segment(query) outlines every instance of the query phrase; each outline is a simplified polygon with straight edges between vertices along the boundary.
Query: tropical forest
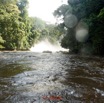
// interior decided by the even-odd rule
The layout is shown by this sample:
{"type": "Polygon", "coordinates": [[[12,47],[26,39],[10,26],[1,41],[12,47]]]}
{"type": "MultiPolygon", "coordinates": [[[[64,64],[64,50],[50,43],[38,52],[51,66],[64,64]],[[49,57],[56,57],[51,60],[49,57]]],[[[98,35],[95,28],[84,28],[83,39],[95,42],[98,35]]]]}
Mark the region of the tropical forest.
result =
{"type": "Polygon", "coordinates": [[[104,103],[104,0],[0,0],[0,103],[104,103]]]}

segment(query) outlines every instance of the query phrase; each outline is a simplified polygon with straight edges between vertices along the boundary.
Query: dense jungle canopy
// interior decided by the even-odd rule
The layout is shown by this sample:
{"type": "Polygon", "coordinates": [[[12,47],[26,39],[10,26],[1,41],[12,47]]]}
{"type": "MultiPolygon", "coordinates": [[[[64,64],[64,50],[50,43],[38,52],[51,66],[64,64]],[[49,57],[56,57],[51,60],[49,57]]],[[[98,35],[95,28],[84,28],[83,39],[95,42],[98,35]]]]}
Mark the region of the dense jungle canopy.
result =
{"type": "Polygon", "coordinates": [[[104,0],[68,0],[68,4],[66,5],[61,5],[58,9],[54,11],[54,16],[58,18],[59,20],[63,21],[60,25],[61,27],[66,29],[66,35],[65,33],[63,40],[62,38],[61,44],[63,47],[68,48],[73,52],[76,53],[93,54],[100,55],[104,55],[104,0]]]}
{"type": "Polygon", "coordinates": [[[0,0],[0,49],[3,50],[27,50],[33,46],[36,43],[42,39],[44,39],[46,36],[49,40],[49,41],[53,43],[59,39],[59,37],[62,33],[60,29],[54,25],[52,24],[48,24],[44,21],[39,18],[35,17],[29,17],[28,12],[28,0],[0,0]]]}

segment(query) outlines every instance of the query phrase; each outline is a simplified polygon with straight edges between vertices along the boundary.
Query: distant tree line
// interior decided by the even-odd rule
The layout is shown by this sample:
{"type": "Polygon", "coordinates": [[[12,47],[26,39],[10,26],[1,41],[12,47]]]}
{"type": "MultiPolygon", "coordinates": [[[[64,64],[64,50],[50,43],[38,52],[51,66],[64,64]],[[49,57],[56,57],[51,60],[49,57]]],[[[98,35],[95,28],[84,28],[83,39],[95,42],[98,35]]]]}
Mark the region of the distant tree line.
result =
{"type": "Polygon", "coordinates": [[[68,4],[66,6],[65,4],[60,6],[57,10],[54,11],[54,16],[58,18],[59,19],[63,19],[63,23],[60,23],[60,26],[66,30],[66,35],[65,33],[64,37],[61,42],[61,45],[66,48],[69,48],[71,52],[78,53],[93,54],[100,55],[104,55],[104,0],[68,0],[68,4]],[[83,32],[86,33],[85,37],[83,36],[83,32]],[[85,30],[86,31],[81,31],[81,30],[85,30]],[[71,22],[70,20],[71,18],[71,22]],[[81,40],[82,39],[84,40],[81,40]]]}
{"type": "Polygon", "coordinates": [[[36,17],[29,17],[28,14],[28,10],[27,12],[28,6],[28,0],[0,0],[0,50],[27,50],[36,43],[40,40],[46,37],[51,41],[49,42],[54,42],[60,38],[58,37],[62,34],[61,29],[52,24],[48,24],[44,21],[36,17]]]}

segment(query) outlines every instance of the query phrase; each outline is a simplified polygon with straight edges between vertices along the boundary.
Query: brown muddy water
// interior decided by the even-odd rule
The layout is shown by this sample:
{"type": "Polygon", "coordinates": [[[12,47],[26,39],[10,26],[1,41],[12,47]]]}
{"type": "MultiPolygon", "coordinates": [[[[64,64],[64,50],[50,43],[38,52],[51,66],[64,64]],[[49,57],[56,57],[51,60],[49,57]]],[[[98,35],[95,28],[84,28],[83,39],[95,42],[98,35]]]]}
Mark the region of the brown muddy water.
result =
{"type": "Polygon", "coordinates": [[[104,103],[104,58],[98,57],[80,56],[67,54],[59,53],[45,53],[25,52],[0,52],[0,103],[104,103]]]}

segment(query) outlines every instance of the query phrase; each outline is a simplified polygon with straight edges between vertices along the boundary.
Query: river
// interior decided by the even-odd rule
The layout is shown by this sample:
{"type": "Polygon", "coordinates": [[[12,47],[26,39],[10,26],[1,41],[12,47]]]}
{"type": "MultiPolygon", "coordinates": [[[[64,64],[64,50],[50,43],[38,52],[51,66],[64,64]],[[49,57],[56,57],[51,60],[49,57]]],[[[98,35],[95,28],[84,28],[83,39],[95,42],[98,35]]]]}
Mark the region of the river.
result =
{"type": "Polygon", "coordinates": [[[88,56],[83,56],[73,55],[62,53],[45,53],[25,52],[0,52],[0,103],[104,103],[104,58],[100,57],[88,56]]]}

